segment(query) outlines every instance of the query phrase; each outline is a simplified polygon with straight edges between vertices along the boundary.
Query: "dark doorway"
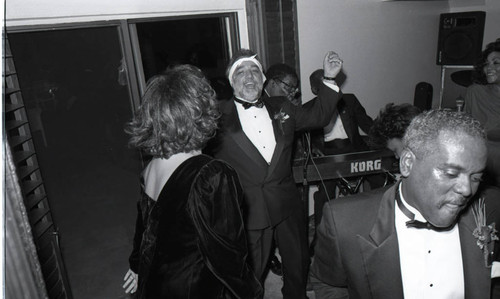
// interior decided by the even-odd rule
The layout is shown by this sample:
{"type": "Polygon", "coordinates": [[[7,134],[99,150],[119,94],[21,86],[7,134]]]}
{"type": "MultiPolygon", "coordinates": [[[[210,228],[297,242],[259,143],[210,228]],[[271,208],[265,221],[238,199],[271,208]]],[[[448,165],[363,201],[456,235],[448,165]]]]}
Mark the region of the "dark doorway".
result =
{"type": "Polygon", "coordinates": [[[191,64],[200,68],[210,80],[217,93],[219,99],[226,99],[232,96],[232,90],[225,76],[225,68],[229,58],[228,42],[224,18],[207,16],[196,20],[188,19],[183,19],[149,22],[142,22],[136,23],[137,32],[143,67],[146,81],[154,75],[161,72],[170,65],[181,64],[191,64]]]}
{"type": "Polygon", "coordinates": [[[136,211],[136,202],[140,193],[139,176],[144,164],[141,155],[127,146],[128,137],[124,132],[124,126],[132,117],[135,106],[141,101],[131,92],[156,73],[173,63],[191,63],[201,68],[212,82],[221,99],[231,92],[224,75],[231,47],[236,46],[235,14],[164,20],[149,20],[100,25],[94,24],[87,28],[57,28],[30,30],[8,30],[8,37],[41,172],[54,222],[59,231],[61,249],[74,299],[125,298],[122,279],[128,268],[128,258],[132,248],[136,211]],[[134,60],[132,53],[141,53],[140,61],[134,60]]]}
{"type": "Polygon", "coordinates": [[[139,154],[127,147],[127,137],[123,130],[124,125],[132,116],[132,108],[127,85],[126,75],[121,70],[122,53],[116,26],[99,28],[62,30],[9,34],[10,43],[41,169],[54,221],[59,230],[61,248],[74,298],[115,298],[122,293],[119,276],[125,273],[134,229],[135,205],[139,191],[138,175],[143,167],[139,154]]]}

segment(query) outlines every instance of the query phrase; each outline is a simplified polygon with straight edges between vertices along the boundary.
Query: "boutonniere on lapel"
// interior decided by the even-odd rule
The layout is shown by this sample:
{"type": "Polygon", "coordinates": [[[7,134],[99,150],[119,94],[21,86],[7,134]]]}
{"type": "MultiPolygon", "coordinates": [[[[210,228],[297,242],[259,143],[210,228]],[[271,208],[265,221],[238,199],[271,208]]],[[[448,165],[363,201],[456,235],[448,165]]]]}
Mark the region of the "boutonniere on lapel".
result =
{"type": "Polygon", "coordinates": [[[282,134],[284,134],[283,125],[289,117],[289,115],[284,112],[281,107],[279,112],[274,115],[274,119],[277,120],[279,120],[279,126],[282,134]]]}
{"type": "Polygon", "coordinates": [[[484,198],[482,197],[472,206],[472,210],[476,225],[476,227],[473,232],[473,236],[477,239],[476,243],[481,250],[483,250],[483,254],[485,265],[488,269],[491,267],[492,260],[491,260],[493,253],[494,241],[499,240],[495,226],[494,222],[486,226],[486,212],[484,198]]]}

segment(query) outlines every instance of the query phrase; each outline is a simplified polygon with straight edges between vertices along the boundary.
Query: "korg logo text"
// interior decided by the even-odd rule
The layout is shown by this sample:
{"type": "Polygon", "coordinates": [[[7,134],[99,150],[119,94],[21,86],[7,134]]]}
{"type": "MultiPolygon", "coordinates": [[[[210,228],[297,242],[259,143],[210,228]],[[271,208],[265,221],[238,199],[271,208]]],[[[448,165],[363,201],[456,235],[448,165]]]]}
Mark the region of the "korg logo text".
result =
{"type": "Polygon", "coordinates": [[[378,160],[372,160],[357,162],[351,162],[351,173],[365,172],[369,171],[380,170],[381,168],[381,159],[376,159],[378,160]]]}

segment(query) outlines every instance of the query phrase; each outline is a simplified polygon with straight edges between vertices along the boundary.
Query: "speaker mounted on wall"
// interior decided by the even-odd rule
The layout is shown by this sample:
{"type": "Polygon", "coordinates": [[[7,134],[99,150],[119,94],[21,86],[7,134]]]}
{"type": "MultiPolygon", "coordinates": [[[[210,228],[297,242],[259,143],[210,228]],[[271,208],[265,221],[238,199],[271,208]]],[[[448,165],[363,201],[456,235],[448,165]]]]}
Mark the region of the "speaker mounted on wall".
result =
{"type": "Polygon", "coordinates": [[[483,39],[485,19],[486,13],[482,11],[470,11],[472,12],[449,13],[440,14],[437,60],[437,65],[474,65],[481,55],[483,39]]]}

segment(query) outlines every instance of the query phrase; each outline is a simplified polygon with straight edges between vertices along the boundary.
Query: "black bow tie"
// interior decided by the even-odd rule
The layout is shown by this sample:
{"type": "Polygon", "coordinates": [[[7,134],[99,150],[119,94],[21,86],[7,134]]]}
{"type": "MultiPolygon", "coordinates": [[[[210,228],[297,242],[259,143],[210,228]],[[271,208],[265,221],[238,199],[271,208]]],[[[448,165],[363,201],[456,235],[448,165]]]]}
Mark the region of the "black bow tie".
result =
{"type": "Polygon", "coordinates": [[[234,100],[237,102],[242,104],[245,110],[253,106],[258,108],[262,108],[264,104],[262,100],[262,99],[259,98],[258,100],[252,103],[241,100],[235,97],[234,100]]]}
{"type": "Polygon", "coordinates": [[[453,225],[445,228],[437,227],[428,222],[424,222],[417,220],[413,219],[415,218],[415,214],[410,211],[403,203],[400,197],[400,192],[398,187],[396,190],[396,201],[398,206],[402,213],[410,219],[410,220],[406,222],[406,226],[421,229],[421,228],[430,229],[437,231],[445,231],[450,229],[454,226],[453,225]]]}
{"type": "Polygon", "coordinates": [[[416,220],[411,220],[406,222],[406,226],[409,227],[418,228],[422,228],[436,230],[443,230],[434,226],[428,222],[424,222],[416,220]]]}

